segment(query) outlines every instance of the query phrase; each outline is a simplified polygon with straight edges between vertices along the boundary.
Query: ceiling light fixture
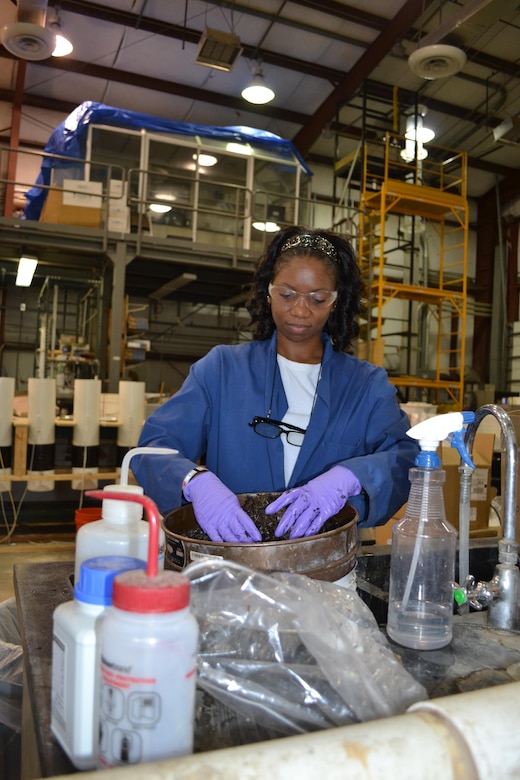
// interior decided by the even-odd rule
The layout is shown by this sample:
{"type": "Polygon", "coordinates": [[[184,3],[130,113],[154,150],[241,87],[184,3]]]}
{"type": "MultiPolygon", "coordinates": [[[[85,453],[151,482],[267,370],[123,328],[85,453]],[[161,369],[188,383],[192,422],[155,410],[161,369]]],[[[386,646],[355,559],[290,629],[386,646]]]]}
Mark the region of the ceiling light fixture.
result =
{"type": "Polygon", "coordinates": [[[269,233],[273,233],[280,230],[280,226],[276,222],[268,221],[262,222],[264,221],[257,221],[252,223],[253,228],[257,230],[269,233]]]}
{"type": "Polygon", "coordinates": [[[153,213],[162,214],[168,213],[173,207],[164,203],[151,203],[149,208],[153,213]]]}
{"type": "Polygon", "coordinates": [[[52,57],[62,57],[71,54],[73,50],[73,43],[65,36],[61,21],[61,17],[59,7],[56,7],[50,19],[47,20],[49,29],[51,30],[55,37],[55,44],[52,53],[52,57]]]}
{"type": "Polygon", "coordinates": [[[251,156],[252,152],[251,148],[249,145],[236,142],[228,142],[226,145],[226,151],[238,154],[251,156]]]}
{"type": "Polygon", "coordinates": [[[213,155],[206,153],[199,153],[193,155],[193,159],[198,160],[199,165],[202,167],[211,167],[215,165],[218,161],[217,157],[213,155]]]}
{"type": "Polygon", "coordinates": [[[284,205],[278,204],[269,204],[265,214],[265,221],[258,220],[252,223],[253,227],[257,230],[272,233],[279,231],[281,229],[280,224],[286,223],[286,209],[284,205]]]}
{"type": "Polygon", "coordinates": [[[34,256],[22,255],[19,260],[17,274],[15,282],[16,286],[26,287],[30,287],[38,262],[38,258],[34,256]]]}
{"type": "Polygon", "coordinates": [[[423,160],[428,156],[428,152],[424,145],[434,139],[435,133],[432,129],[425,126],[423,118],[427,114],[427,109],[423,106],[417,106],[417,113],[410,114],[406,119],[405,142],[405,147],[401,152],[401,158],[407,162],[415,160],[423,160]]]}
{"type": "Polygon", "coordinates": [[[243,89],[241,95],[248,102],[258,105],[263,105],[272,101],[275,97],[275,92],[269,87],[265,81],[261,67],[256,67],[253,73],[253,78],[249,85],[243,89]]]}
{"type": "Polygon", "coordinates": [[[64,37],[61,27],[58,23],[51,24],[51,29],[56,32],[56,40],[55,47],[52,53],[52,57],[62,57],[71,54],[73,50],[73,45],[68,38],[64,37]]]}

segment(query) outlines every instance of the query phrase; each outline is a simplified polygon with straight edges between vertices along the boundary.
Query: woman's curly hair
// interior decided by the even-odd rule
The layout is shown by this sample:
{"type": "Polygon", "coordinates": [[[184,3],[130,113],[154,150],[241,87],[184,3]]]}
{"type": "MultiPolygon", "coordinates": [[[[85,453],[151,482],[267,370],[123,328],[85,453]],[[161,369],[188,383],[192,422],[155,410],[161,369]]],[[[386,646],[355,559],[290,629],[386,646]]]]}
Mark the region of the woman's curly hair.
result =
{"type": "Polygon", "coordinates": [[[251,330],[255,340],[265,340],[271,337],[275,329],[268,298],[268,287],[281,267],[291,259],[297,256],[311,256],[320,258],[334,273],[338,295],[335,308],[331,311],[324,330],[329,334],[333,348],[337,351],[352,351],[352,343],[359,333],[358,317],[366,310],[363,301],[365,290],[356,256],[350,243],[346,238],[328,230],[314,229],[298,226],[293,226],[282,230],[275,235],[257,262],[249,296],[246,302],[246,307],[250,315],[250,320],[246,326],[251,330]],[[299,244],[281,253],[281,248],[286,241],[298,235],[308,235],[312,237],[322,237],[332,244],[336,253],[336,259],[331,258],[326,252],[299,244]]]}

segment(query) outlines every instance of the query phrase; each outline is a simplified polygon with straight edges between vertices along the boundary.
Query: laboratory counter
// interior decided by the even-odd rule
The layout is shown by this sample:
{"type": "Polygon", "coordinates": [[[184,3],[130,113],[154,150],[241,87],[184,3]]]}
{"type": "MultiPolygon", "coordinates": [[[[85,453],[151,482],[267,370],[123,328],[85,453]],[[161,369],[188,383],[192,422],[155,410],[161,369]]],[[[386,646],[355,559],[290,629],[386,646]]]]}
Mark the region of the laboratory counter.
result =
{"type": "MultiPolygon", "coordinates": [[[[77,771],[57,742],[51,731],[52,616],[55,609],[58,605],[73,598],[73,586],[74,562],[14,564],[14,582],[24,655],[24,676],[22,706],[22,745],[21,780],[67,774],[77,771]]],[[[251,720],[236,717],[230,710],[204,692],[197,691],[194,749],[198,752],[262,741],[281,736],[278,732],[259,727],[251,720]]]]}
{"type": "MultiPolygon", "coordinates": [[[[68,774],[76,771],[52,735],[50,727],[52,644],[52,614],[58,605],[73,598],[72,582],[74,562],[15,564],[14,583],[24,651],[25,673],[23,692],[22,766],[21,780],[68,774]]],[[[481,614],[455,616],[452,643],[441,650],[424,652],[405,649],[390,642],[392,648],[408,671],[425,686],[431,699],[520,680],[520,633],[487,630],[481,614]]],[[[280,737],[279,733],[263,728],[243,717],[239,717],[207,694],[198,691],[195,731],[195,753],[265,741],[280,737]]],[[[359,595],[373,600],[384,594],[383,581],[377,582],[388,562],[388,555],[371,555],[359,557],[358,573],[362,588],[359,595]]]]}

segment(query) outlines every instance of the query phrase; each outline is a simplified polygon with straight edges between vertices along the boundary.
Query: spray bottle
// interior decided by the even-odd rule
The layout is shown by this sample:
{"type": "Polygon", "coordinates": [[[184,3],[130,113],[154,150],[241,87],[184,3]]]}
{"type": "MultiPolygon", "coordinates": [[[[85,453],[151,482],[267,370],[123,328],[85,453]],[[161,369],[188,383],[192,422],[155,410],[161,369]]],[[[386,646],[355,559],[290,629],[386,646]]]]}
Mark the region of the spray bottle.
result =
{"type": "MultiPolygon", "coordinates": [[[[128,478],[130,462],[135,455],[145,454],[152,455],[175,455],[179,451],[167,448],[148,447],[136,447],[125,453],[121,468],[120,484],[107,485],[103,491],[102,518],[79,527],[76,537],[74,582],[79,582],[81,564],[85,560],[96,557],[113,555],[134,557],[146,561],[148,552],[149,525],[143,518],[143,506],[134,502],[131,496],[142,495],[144,490],[138,485],[128,485],[128,478]],[[125,494],[129,496],[128,500],[118,500],[112,497],[116,492],[120,495],[125,494]]],[[[165,540],[164,532],[160,528],[159,539],[159,567],[164,568],[165,540]]]]}
{"type": "Polygon", "coordinates": [[[426,419],[408,431],[407,435],[419,441],[421,451],[409,473],[411,488],[405,515],[393,528],[392,541],[387,632],[392,639],[403,646],[423,650],[438,649],[450,643],[452,637],[453,593],[457,532],[446,520],[442,487],[445,480],[445,474],[437,451],[440,441],[450,438],[452,447],[456,447],[465,463],[474,469],[464,444],[464,425],[473,421],[474,412],[454,412],[426,419]]]}

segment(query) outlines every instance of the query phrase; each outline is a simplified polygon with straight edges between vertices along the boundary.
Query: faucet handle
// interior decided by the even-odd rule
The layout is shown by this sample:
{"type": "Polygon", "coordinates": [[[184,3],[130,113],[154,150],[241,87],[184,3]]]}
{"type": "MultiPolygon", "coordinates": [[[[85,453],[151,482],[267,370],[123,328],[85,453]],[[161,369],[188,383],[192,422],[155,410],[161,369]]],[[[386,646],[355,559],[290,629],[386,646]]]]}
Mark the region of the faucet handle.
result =
{"type": "Polygon", "coordinates": [[[477,583],[474,576],[470,574],[466,577],[463,585],[454,584],[454,599],[459,607],[467,603],[476,610],[480,611],[491,603],[497,594],[497,589],[494,582],[485,582],[481,581],[477,583]]]}

